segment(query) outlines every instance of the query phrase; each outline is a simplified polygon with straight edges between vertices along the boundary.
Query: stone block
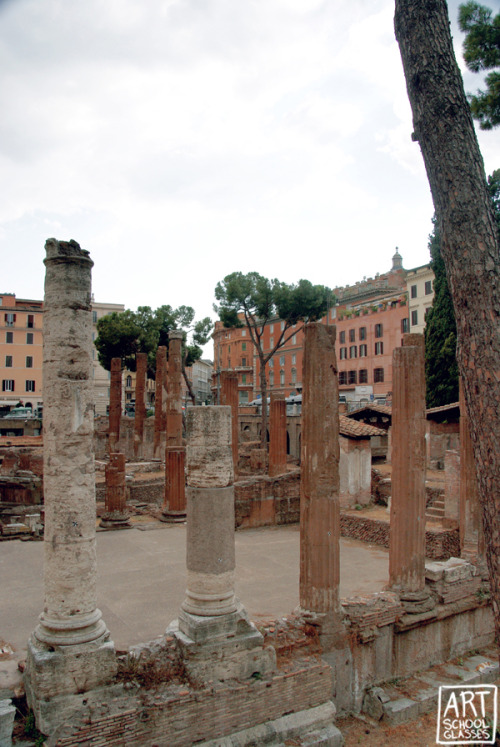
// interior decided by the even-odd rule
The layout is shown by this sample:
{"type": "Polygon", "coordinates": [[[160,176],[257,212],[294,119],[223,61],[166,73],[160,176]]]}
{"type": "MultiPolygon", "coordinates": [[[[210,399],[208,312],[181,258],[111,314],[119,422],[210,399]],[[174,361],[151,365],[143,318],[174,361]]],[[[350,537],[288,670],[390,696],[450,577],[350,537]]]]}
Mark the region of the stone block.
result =
{"type": "Polygon", "coordinates": [[[392,725],[397,725],[409,721],[418,717],[419,713],[419,704],[416,702],[407,698],[400,698],[398,699],[387,703],[383,705],[384,715],[384,721],[392,725]]]}
{"type": "Polygon", "coordinates": [[[10,747],[12,743],[12,733],[16,709],[12,704],[11,700],[0,700],[0,747],[10,747]]]}

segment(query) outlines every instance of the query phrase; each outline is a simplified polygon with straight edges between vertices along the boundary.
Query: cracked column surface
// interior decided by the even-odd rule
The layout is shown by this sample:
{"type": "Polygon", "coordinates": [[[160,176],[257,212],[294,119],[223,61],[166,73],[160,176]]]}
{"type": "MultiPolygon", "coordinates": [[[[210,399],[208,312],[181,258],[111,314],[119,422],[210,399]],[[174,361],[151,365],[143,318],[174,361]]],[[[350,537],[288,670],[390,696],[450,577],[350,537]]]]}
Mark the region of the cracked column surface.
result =
{"type": "Polygon", "coordinates": [[[390,527],[389,578],[390,586],[401,592],[403,600],[418,603],[428,596],[425,592],[425,472],[426,468],[425,425],[426,420],[425,393],[424,337],[420,334],[408,334],[403,337],[403,347],[396,348],[393,352],[392,446],[392,486],[390,527]]]}
{"type": "Polygon", "coordinates": [[[44,560],[44,609],[28,645],[27,692],[37,717],[41,717],[40,701],[57,695],[90,689],[110,678],[115,670],[114,648],[97,604],[96,594],[95,493],[93,440],[94,424],[92,366],[91,258],[75,241],[66,242],[50,239],[46,241],[43,364],[44,418],[44,487],[45,509],[44,560]]]}
{"type": "Polygon", "coordinates": [[[160,460],[162,451],[162,443],[165,437],[166,415],[166,372],[167,368],[166,353],[166,346],[159,346],[156,355],[155,399],[154,444],[154,457],[160,460]]]}
{"type": "Polygon", "coordinates": [[[110,385],[109,425],[108,451],[111,453],[116,452],[118,442],[120,438],[121,411],[122,405],[121,401],[122,389],[122,363],[120,357],[111,358],[110,385]]]}
{"type": "Polygon", "coordinates": [[[339,608],[340,517],[339,496],[339,439],[338,386],[335,348],[336,328],[314,323],[305,326],[303,373],[300,520],[300,606],[305,610],[317,613],[337,612],[339,608]]]}
{"type": "Polygon", "coordinates": [[[145,398],[145,394],[147,371],[147,353],[136,353],[136,377],[135,400],[134,431],[134,456],[142,459],[143,453],[144,424],[146,413],[145,398]]]}
{"type": "Polygon", "coordinates": [[[274,477],[287,472],[287,434],[286,403],[283,393],[271,393],[269,429],[270,436],[269,443],[269,476],[274,477]]]}

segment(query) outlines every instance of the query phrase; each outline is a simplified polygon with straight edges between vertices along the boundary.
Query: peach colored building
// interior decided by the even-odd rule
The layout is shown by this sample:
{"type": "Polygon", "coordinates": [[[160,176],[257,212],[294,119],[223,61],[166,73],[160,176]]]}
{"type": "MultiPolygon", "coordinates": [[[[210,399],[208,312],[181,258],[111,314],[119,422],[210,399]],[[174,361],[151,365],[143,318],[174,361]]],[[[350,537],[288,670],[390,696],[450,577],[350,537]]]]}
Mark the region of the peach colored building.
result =
{"type": "Polygon", "coordinates": [[[25,406],[30,406],[34,409],[42,403],[42,356],[43,334],[43,306],[42,301],[23,299],[16,299],[15,293],[0,294],[0,371],[1,387],[0,400],[3,407],[12,407],[21,401],[25,406]]]}

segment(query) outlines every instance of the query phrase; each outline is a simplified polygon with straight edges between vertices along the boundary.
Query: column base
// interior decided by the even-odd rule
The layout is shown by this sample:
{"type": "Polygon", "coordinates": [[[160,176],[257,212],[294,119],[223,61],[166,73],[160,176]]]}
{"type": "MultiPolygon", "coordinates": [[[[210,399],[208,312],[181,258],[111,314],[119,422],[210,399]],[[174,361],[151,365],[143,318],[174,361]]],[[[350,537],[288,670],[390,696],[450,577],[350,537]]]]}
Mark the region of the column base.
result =
{"type": "Polygon", "coordinates": [[[173,511],[165,509],[160,514],[158,517],[160,521],[167,523],[186,523],[186,511],[173,511]]]}
{"type": "Polygon", "coordinates": [[[401,602],[406,614],[421,614],[433,610],[437,604],[427,589],[420,591],[413,592],[403,590],[399,591],[399,595],[401,602]]]}
{"type": "Polygon", "coordinates": [[[107,629],[105,634],[91,643],[65,646],[50,646],[41,642],[32,635],[28,643],[26,666],[24,680],[28,704],[34,713],[38,729],[45,734],[51,733],[58,724],[66,718],[69,704],[74,696],[109,684],[116,675],[117,665],[114,644],[110,639],[107,629]]]}
{"type": "Polygon", "coordinates": [[[181,610],[178,620],[173,621],[167,630],[167,635],[175,636],[182,655],[183,662],[190,677],[196,682],[223,681],[231,679],[246,679],[256,674],[263,675],[273,672],[276,667],[276,654],[273,647],[263,647],[263,637],[254,624],[250,622],[244,609],[241,604],[236,612],[216,617],[204,617],[193,615],[181,610]]]}
{"type": "Polygon", "coordinates": [[[119,511],[114,511],[110,512],[106,512],[101,516],[99,526],[104,529],[127,529],[131,528],[130,520],[130,515],[119,511]]]}

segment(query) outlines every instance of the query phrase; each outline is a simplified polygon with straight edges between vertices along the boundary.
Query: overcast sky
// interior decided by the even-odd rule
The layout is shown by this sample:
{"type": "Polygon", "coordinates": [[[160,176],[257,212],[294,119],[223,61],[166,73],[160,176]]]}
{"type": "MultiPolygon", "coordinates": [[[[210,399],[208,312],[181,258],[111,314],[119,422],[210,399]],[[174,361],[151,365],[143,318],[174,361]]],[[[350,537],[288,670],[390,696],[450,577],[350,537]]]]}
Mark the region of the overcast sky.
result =
{"type": "MultiPolygon", "coordinates": [[[[212,314],[214,284],[232,271],[254,271],[292,283],[302,277],[334,287],[388,270],[397,245],[407,269],[426,263],[433,206],[418,144],[411,141],[411,116],[393,25],[393,0],[85,0],[0,0],[0,206],[1,292],[14,292],[20,298],[43,298],[44,244],[48,237],[77,240],[94,259],[93,288],[96,300],[136,306],[193,305],[199,317],[212,314]]],[[[487,174],[500,166],[500,132],[478,133],[487,174]]],[[[458,0],[449,1],[457,57],[464,73],[460,34],[456,24],[458,0]]],[[[476,90],[479,78],[465,71],[466,90],[476,90]]]]}

